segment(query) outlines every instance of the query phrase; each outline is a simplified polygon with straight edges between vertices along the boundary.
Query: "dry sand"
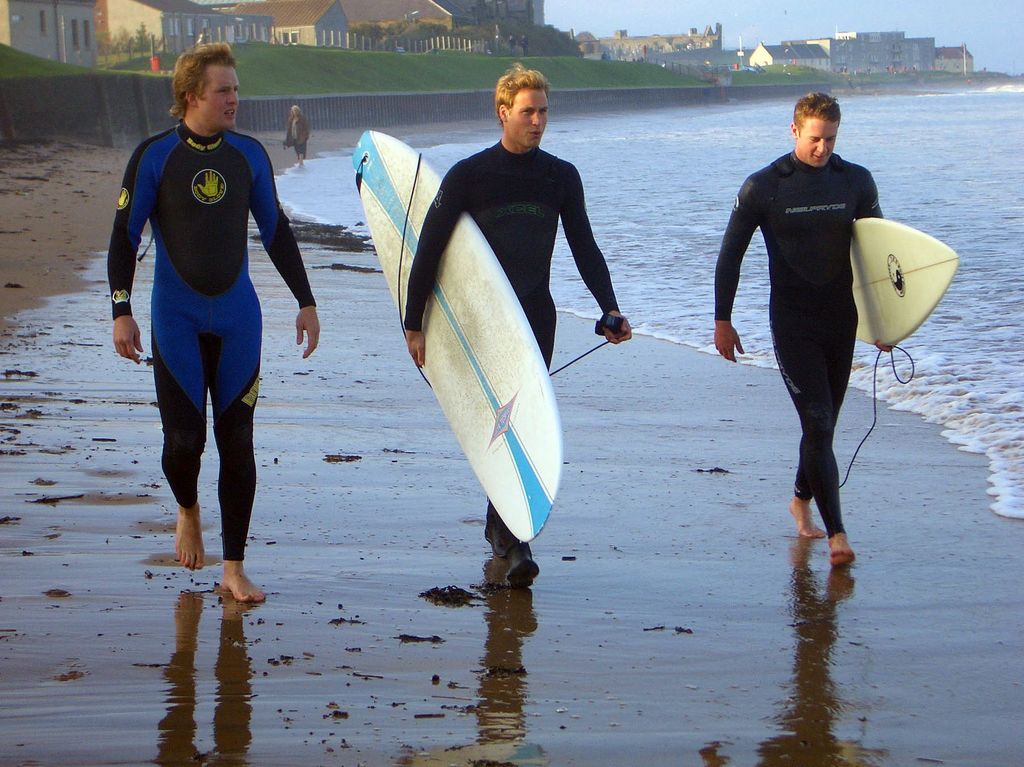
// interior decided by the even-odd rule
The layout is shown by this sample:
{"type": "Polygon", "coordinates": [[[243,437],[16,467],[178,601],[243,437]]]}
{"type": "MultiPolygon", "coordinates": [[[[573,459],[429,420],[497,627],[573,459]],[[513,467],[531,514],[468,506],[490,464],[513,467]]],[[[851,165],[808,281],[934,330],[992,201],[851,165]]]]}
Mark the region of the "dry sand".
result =
{"type": "MultiPolygon", "coordinates": [[[[825,543],[797,541],[787,512],[797,421],[776,373],[738,365],[648,337],[602,350],[555,377],[565,430],[566,466],[557,509],[534,548],[543,572],[531,592],[493,589],[500,577],[482,539],[482,495],[427,388],[408,361],[382,276],[332,266],[374,267],[374,256],[304,248],[324,327],[321,349],[306,362],[293,344],[293,303],[265,258],[251,259],[265,314],[264,381],[256,420],[260,483],[246,566],[270,594],[266,605],[246,609],[213,593],[218,566],[192,574],[171,565],[174,505],[159,466],[160,436],[150,370],[118,358],[110,347],[104,250],[126,153],[88,146],[0,147],[0,259],[3,275],[1,314],[0,452],[0,765],[225,764],[278,765],[1015,765],[1022,760],[1018,718],[1024,695],[1020,645],[1024,619],[1020,556],[1024,526],[989,512],[984,459],[957,450],[916,416],[884,410],[844,492],[847,526],[860,559],[848,570],[830,571],[825,543]],[[420,594],[451,585],[467,592],[466,606],[437,606],[420,594]]],[[[851,392],[836,448],[843,465],[871,420],[871,401],[851,392]]],[[[594,345],[592,324],[562,316],[555,365],[594,345]]],[[[216,460],[211,441],[202,481],[209,553],[219,549],[214,509],[216,460]]],[[[320,135],[311,146],[352,145],[354,134],[320,135]]],[[[291,155],[267,137],[274,163],[287,166],[291,155]]],[[[151,260],[141,265],[136,295],[147,292],[151,260]]],[[[148,334],[148,311],[140,300],[139,322],[148,334]]]]}

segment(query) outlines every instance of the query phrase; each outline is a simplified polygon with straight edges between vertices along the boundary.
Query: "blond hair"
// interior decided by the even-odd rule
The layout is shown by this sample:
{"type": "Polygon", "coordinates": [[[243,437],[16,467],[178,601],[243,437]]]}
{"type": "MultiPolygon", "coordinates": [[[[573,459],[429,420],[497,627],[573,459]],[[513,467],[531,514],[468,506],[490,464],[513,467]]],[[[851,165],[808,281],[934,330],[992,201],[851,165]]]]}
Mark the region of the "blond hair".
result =
{"type": "Polygon", "coordinates": [[[838,100],[828,94],[819,92],[811,92],[798,100],[794,108],[793,122],[799,130],[807,119],[819,119],[829,122],[840,123],[841,113],[838,100]]]}
{"type": "Polygon", "coordinates": [[[226,43],[199,44],[180,55],[176,61],[172,81],[174,103],[169,111],[172,116],[181,119],[185,115],[188,95],[202,96],[206,86],[206,71],[209,66],[216,65],[235,68],[236,64],[230,45],[226,43]]]}
{"type": "Polygon", "coordinates": [[[543,90],[545,95],[549,95],[550,85],[546,77],[539,71],[525,68],[522,64],[517,62],[511,67],[498,79],[495,90],[495,109],[500,121],[500,109],[503,105],[510,110],[517,94],[522,90],[543,90]]]}

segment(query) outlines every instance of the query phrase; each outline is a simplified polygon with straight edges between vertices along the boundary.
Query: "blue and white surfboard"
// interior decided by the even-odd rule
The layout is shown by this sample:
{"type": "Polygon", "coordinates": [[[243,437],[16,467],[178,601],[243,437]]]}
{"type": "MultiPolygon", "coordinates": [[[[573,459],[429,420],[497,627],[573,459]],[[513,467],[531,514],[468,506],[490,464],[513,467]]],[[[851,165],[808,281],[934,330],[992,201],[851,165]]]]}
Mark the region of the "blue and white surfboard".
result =
{"type": "MultiPolygon", "coordinates": [[[[465,214],[456,226],[440,264],[437,280],[425,311],[426,364],[422,370],[485,492],[513,534],[523,541],[533,540],[547,521],[559,486],[562,463],[562,433],[558,409],[546,367],[526,317],[496,257],[474,221],[465,214]]],[[[381,266],[399,310],[404,311],[407,280],[424,218],[441,180],[413,148],[386,134],[370,131],[364,133],[353,156],[364,210],[381,266]]]]}

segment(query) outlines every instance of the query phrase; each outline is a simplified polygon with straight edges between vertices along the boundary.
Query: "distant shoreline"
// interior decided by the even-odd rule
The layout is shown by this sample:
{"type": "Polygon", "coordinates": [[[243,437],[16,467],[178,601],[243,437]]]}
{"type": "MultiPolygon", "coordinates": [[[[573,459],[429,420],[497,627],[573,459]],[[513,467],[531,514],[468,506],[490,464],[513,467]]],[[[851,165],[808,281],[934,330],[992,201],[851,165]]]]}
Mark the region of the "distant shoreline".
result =
{"type": "MultiPolygon", "coordinates": [[[[0,79],[0,143],[69,141],[105,147],[130,148],[148,136],[175,124],[166,109],[171,100],[168,79],[90,75],[0,79]],[[61,110],[40,109],[39,92],[55,95],[48,103],[61,103],[61,110]]],[[[382,128],[489,118],[493,108],[493,93],[490,89],[421,93],[338,94],[311,96],[243,97],[237,129],[245,133],[274,132],[282,128],[289,106],[298,104],[317,130],[382,128]]],[[[552,104],[561,114],[583,114],[619,109],[634,110],[789,97],[830,86],[825,82],[801,82],[789,84],[689,87],[651,87],[556,89],[552,94],[552,104]]]]}
{"type": "MultiPolygon", "coordinates": [[[[175,123],[166,110],[171,101],[169,78],[90,73],[86,75],[0,78],[0,144],[45,141],[67,141],[103,147],[130,148],[148,136],[175,123]],[[46,109],[37,94],[52,94],[46,103],[61,103],[61,110],[46,109]]],[[[275,132],[281,127],[288,107],[299,104],[318,130],[402,127],[490,118],[493,94],[489,88],[430,92],[396,92],[261,96],[242,98],[238,129],[246,133],[275,132]]],[[[949,82],[925,78],[915,81],[841,81],[829,78],[755,84],[557,88],[552,91],[552,106],[562,114],[582,114],[624,109],[641,110],[796,97],[814,89],[843,94],[914,92],[938,92],[1021,82],[1020,78],[985,75],[973,80],[949,82]]]]}

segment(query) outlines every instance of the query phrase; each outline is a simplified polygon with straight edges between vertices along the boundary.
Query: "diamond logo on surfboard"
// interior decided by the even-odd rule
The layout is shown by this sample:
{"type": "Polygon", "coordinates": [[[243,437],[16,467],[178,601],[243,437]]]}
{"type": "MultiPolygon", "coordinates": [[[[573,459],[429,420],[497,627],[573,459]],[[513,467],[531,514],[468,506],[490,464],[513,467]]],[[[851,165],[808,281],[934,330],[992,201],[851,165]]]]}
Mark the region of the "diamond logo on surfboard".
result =
{"type": "Polygon", "coordinates": [[[511,425],[511,417],[517,394],[516,394],[504,405],[498,408],[495,412],[495,424],[489,446],[508,431],[511,425]]]}

